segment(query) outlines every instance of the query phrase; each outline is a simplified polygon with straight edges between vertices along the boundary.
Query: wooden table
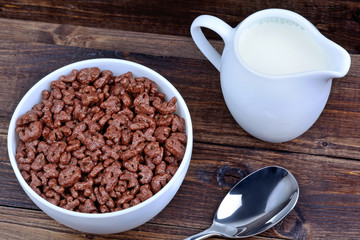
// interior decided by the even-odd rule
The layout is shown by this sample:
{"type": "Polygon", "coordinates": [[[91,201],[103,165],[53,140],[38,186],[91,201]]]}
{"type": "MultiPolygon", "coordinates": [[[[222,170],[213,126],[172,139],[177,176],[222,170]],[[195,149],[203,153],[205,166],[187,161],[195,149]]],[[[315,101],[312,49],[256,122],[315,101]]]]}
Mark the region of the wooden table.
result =
{"type": "MultiPolygon", "coordinates": [[[[177,1],[172,3],[157,1],[128,1],[121,3],[85,1],[78,2],[68,1],[2,1],[0,5],[0,134],[0,239],[180,239],[198,232],[209,226],[219,203],[228,190],[240,179],[257,169],[271,165],[283,166],[293,173],[300,185],[300,198],[294,210],[277,226],[251,239],[359,239],[360,225],[360,22],[360,5],[358,0],[338,1],[306,0],[250,1],[177,1]],[[6,140],[9,121],[18,102],[33,84],[52,71],[75,61],[101,57],[126,59],[148,66],[166,77],[180,92],[189,106],[194,128],[194,147],[191,163],[183,184],[173,200],[160,214],[146,224],[127,232],[111,235],[94,235],[82,233],[68,228],[53,220],[37,208],[26,195],[18,183],[9,162],[6,140]],[[331,93],[325,109],[319,119],[305,134],[290,142],[279,144],[266,143],[251,137],[239,127],[231,116],[224,102],[220,88],[219,73],[203,56],[195,46],[189,35],[189,27],[193,19],[200,14],[212,14],[228,22],[233,26],[255,11],[272,7],[285,8],[296,11],[312,21],[325,35],[342,45],[351,53],[352,65],[347,77],[334,80],[331,93]]],[[[219,50],[224,45],[213,33],[207,33],[214,38],[213,43],[219,50]]]]}

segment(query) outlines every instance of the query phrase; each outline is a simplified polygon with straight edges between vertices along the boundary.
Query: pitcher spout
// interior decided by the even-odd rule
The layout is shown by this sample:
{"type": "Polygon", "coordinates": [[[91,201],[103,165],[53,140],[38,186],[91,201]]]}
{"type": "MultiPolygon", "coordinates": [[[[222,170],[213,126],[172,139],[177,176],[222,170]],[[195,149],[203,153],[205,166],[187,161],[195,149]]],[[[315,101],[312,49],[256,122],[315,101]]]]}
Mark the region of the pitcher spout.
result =
{"type": "Polygon", "coordinates": [[[328,69],[325,70],[324,74],[329,78],[340,78],[345,76],[348,72],[350,68],[351,62],[351,58],[348,52],[343,48],[337,44],[328,39],[326,39],[325,51],[326,51],[328,58],[328,69]]]}

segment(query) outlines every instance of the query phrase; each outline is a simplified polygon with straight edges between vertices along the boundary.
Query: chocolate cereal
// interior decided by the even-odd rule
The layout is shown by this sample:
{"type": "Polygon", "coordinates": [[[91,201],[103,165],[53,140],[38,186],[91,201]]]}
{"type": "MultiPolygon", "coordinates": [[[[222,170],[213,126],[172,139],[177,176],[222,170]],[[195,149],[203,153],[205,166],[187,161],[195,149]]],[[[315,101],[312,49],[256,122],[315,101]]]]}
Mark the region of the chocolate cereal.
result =
{"type": "Polygon", "coordinates": [[[175,114],[177,98],[173,97],[167,102],[163,93],[159,92],[156,83],[145,77],[134,77],[130,71],[117,77],[109,70],[102,71],[96,67],[74,70],[67,76],[62,76],[57,80],[50,83],[50,90],[42,90],[41,103],[37,104],[29,111],[17,119],[16,130],[20,139],[16,153],[16,159],[23,178],[36,193],[53,204],[69,210],[88,213],[106,213],[128,208],[144,201],[162,189],[175,173],[184,155],[187,141],[185,130],[185,120],[175,114]]]}

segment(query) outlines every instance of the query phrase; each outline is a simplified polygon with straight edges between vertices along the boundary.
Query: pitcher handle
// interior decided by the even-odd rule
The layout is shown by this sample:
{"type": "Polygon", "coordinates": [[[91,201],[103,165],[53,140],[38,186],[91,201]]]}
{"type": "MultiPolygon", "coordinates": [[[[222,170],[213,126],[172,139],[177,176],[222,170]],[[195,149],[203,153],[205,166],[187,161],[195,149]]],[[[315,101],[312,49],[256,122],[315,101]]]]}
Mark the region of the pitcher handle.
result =
{"type": "Polygon", "coordinates": [[[220,72],[221,60],[221,56],[218,51],[216,51],[206,38],[202,32],[201,27],[207,28],[215,32],[220,35],[226,45],[230,40],[232,36],[234,29],[226,23],[220,19],[216,17],[209,15],[201,15],[194,20],[191,26],[191,35],[195,43],[201,51],[216,68],[220,72]]]}

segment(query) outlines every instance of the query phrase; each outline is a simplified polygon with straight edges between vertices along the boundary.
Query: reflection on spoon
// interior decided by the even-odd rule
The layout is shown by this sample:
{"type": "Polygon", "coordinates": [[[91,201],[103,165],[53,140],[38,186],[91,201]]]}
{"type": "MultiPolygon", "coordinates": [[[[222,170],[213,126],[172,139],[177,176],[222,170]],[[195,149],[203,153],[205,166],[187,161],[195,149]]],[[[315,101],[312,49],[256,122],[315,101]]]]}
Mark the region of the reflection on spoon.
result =
{"type": "Polygon", "coordinates": [[[235,238],[242,238],[252,236],[260,233],[270,228],[276,224],[288,214],[293,209],[297,202],[299,195],[299,189],[297,181],[291,173],[282,167],[273,166],[263,168],[254,172],[243,179],[233,187],[223,200],[220,205],[214,218],[212,226],[208,229],[185,240],[195,240],[204,239],[213,236],[219,236],[235,238]]]}
{"type": "Polygon", "coordinates": [[[222,211],[218,212],[217,217],[220,219],[224,219],[229,217],[233,214],[234,210],[240,208],[242,205],[242,194],[238,195],[229,194],[226,198],[224,198],[221,204],[223,207],[222,206],[222,211]]]}

